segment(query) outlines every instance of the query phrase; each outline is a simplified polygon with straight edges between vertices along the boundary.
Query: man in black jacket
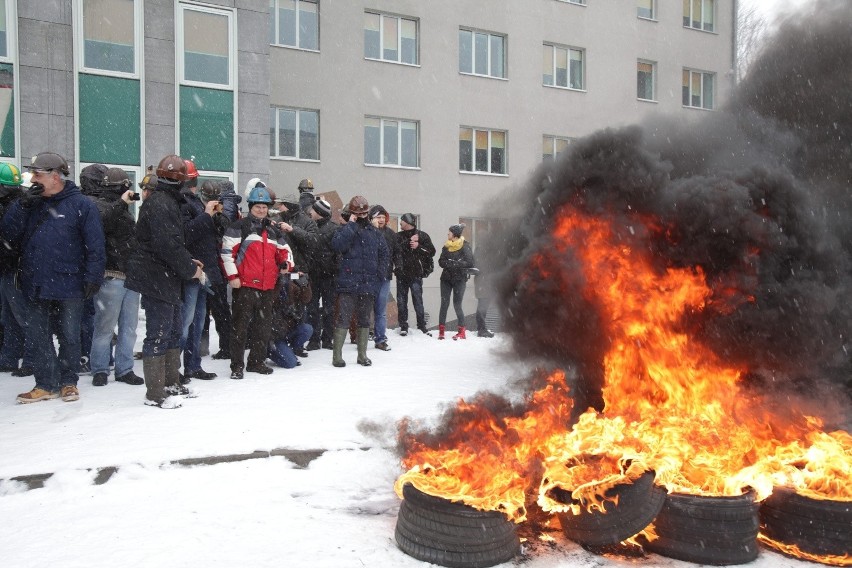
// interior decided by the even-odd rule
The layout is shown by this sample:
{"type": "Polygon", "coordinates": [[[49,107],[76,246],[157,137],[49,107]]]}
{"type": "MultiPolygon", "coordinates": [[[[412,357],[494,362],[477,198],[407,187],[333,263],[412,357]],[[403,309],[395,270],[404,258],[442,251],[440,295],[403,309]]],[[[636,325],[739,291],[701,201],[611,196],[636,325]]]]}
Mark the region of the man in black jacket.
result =
{"type": "Polygon", "coordinates": [[[111,346],[114,328],[118,327],[115,355],[115,381],[133,385],[141,385],[144,381],[133,372],[134,354],[140,297],[139,293],[125,287],[128,259],[136,246],[135,233],[135,220],[128,208],[137,196],[125,171],[120,168],[109,168],[101,184],[101,189],[95,202],[101,217],[105,236],[106,254],[106,267],[103,283],[94,299],[95,312],[90,360],[94,386],[104,386],[108,383],[111,346]]]}
{"type": "MultiPolygon", "coordinates": [[[[3,240],[0,244],[0,301],[2,301],[2,309],[0,313],[3,329],[2,351],[0,349],[0,372],[12,372],[13,376],[27,376],[32,374],[32,356],[30,352],[24,353],[25,333],[27,318],[26,301],[21,290],[17,286],[17,274],[21,254],[20,247],[3,240]],[[19,368],[18,364],[23,355],[23,365],[19,368]]],[[[17,167],[3,162],[0,166],[0,220],[4,216],[10,205],[23,195],[23,177],[17,167]]]]}
{"type": "Polygon", "coordinates": [[[181,198],[180,190],[187,177],[187,169],[183,159],[176,155],[168,155],[161,160],[156,171],[157,187],[142,204],[136,227],[137,246],[128,263],[126,287],[141,294],[141,304],[146,313],[146,336],[143,342],[143,371],[146,388],[146,404],[166,408],[177,408],[181,401],[168,395],[189,393],[179,382],[182,287],[184,282],[202,278],[203,270],[200,262],[194,261],[184,244],[184,232],[180,209],[181,198]]]}
{"type": "Polygon", "coordinates": [[[400,329],[400,335],[408,335],[408,295],[410,290],[415,312],[418,329],[429,335],[426,324],[422,287],[423,281],[434,269],[434,257],[436,250],[428,234],[416,228],[416,217],[411,213],[405,213],[401,218],[400,225],[402,230],[396,233],[400,251],[400,261],[394,270],[397,278],[397,304],[400,329]]]}
{"type": "Polygon", "coordinates": [[[308,351],[321,348],[332,349],[334,328],[335,280],[338,264],[338,254],[331,248],[331,239],[340,226],[331,218],[331,204],[321,197],[316,199],[310,210],[311,218],[316,222],[318,231],[315,246],[311,253],[312,259],[309,275],[313,290],[312,297],[308,309],[308,319],[313,328],[313,334],[307,346],[308,351]]]}

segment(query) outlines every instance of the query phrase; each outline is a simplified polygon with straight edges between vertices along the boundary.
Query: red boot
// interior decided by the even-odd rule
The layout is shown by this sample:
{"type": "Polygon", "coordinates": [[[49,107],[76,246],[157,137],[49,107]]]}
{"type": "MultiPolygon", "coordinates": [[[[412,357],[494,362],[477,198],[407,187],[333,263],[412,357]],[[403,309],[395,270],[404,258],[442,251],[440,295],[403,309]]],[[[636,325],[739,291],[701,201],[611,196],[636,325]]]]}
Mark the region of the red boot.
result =
{"type": "Polygon", "coordinates": [[[459,326],[458,329],[458,333],[453,336],[452,337],[453,340],[464,339],[466,339],[465,331],[465,327],[463,326],[459,326]]]}
{"type": "Polygon", "coordinates": [[[439,332],[438,339],[441,340],[445,339],[445,325],[443,324],[439,324],[439,332]]]}

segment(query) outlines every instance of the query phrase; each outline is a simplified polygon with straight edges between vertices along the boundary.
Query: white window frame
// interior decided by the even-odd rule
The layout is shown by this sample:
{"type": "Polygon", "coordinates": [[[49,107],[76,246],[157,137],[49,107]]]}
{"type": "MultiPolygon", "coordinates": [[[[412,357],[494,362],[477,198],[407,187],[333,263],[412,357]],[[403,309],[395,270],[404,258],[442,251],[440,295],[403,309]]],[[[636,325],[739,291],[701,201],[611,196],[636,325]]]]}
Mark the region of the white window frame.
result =
{"type": "Polygon", "coordinates": [[[653,21],[657,21],[657,0],[651,0],[651,9],[650,7],[651,15],[649,16],[644,16],[639,13],[639,7],[637,3],[637,18],[641,19],[653,21]]]}
{"type": "Polygon", "coordinates": [[[548,87],[583,92],[587,91],[586,79],[587,63],[587,54],[584,48],[548,42],[544,42],[542,47],[551,49],[552,55],[552,63],[551,75],[553,78],[553,84],[546,83],[542,79],[542,85],[548,87]],[[566,82],[565,86],[556,84],[556,50],[566,50],[568,64],[566,82]],[[582,68],[581,81],[581,85],[579,88],[570,86],[571,78],[571,52],[580,52],[582,68]]]}
{"type": "Polygon", "coordinates": [[[72,9],[74,16],[74,30],[75,62],[76,72],[97,75],[134,79],[138,80],[142,78],[144,66],[143,40],[144,34],[144,0],[133,0],[134,6],[134,72],[130,73],[94,68],[85,66],[84,8],[85,0],[73,0],[72,9]]]}
{"type": "Polygon", "coordinates": [[[689,12],[683,14],[684,22],[684,27],[695,30],[704,31],[710,33],[715,33],[716,13],[716,0],[699,0],[701,13],[699,18],[700,26],[696,27],[692,24],[695,19],[693,13],[694,0],[689,0],[688,3],[689,12]],[[710,29],[708,29],[708,24],[704,19],[705,6],[707,3],[711,3],[712,17],[712,22],[710,22],[710,29]]]}
{"type": "Polygon", "coordinates": [[[558,0],[561,1],[561,2],[585,7],[587,4],[587,0],[558,0]]]}
{"type": "Polygon", "coordinates": [[[236,34],[235,19],[233,10],[219,8],[215,8],[184,1],[175,2],[176,18],[175,40],[176,60],[176,85],[193,86],[214,89],[236,91],[237,78],[236,73],[236,44],[235,40],[236,34]],[[228,83],[224,84],[190,80],[185,80],[185,55],[186,51],[184,41],[184,14],[187,10],[217,15],[226,17],[228,22],[228,83]]]}
{"type": "Polygon", "coordinates": [[[683,71],[689,73],[689,78],[688,82],[689,94],[688,98],[689,104],[683,105],[686,108],[704,110],[715,110],[716,92],[717,83],[716,78],[717,73],[688,68],[684,68],[683,71]],[[697,74],[701,76],[701,106],[696,106],[692,105],[692,78],[693,74],[697,74]],[[712,77],[713,82],[712,89],[713,105],[709,107],[704,106],[704,81],[707,76],[712,77]]]}
{"type": "MultiPolygon", "coordinates": [[[[557,159],[559,155],[556,150],[556,143],[559,141],[566,141],[569,147],[574,142],[575,138],[571,137],[544,134],[542,137],[543,139],[542,148],[546,139],[550,142],[552,152],[551,153],[551,159],[557,159]]],[[[543,162],[546,158],[542,155],[543,162]]]]}
{"type": "Polygon", "coordinates": [[[508,35],[499,33],[465,27],[460,27],[459,30],[471,33],[471,44],[470,48],[471,56],[471,72],[459,70],[459,73],[464,75],[502,80],[508,80],[508,35]],[[488,39],[487,44],[488,44],[486,62],[486,66],[488,70],[487,74],[476,73],[476,47],[475,34],[487,34],[488,39]],[[490,74],[492,66],[491,49],[490,49],[492,37],[500,38],[503,43],[503,76],[499,76],[490,74]]]}
{"type": "MultiPolygon", "coordinates": [[[[380,163],[369,163],[364,160],[364,165],[370,167],[380,167],[416,170],[420,170],[421,148],[421,142],[420,121],[416,120],[377,116],[373,115],[365,115],[365,122],[367,119],[380,120],[379,133],[379,153],[380,163]],[[392,121],[397,122],[397,160],[401,163],[402,155],[402,124],[407,123],[415,125],[417,145],[416,154],[416,166],[405,166],[400,163],[394,164],[392,163],[384,164],[384,145],[385,121],[392,121]]],[[[366,122],[364,127],[366,130],[366,122]]]]}
{"type": "Polygon", "coordinates": [[[404,16],[374,11],[366,9],[365,14],[379,16],[379,45],[380,57],[376,58],[367,56],[366,51],[366,43],[364,47],[364,59],[372,61],[378,61],[416,67],[420,67],[420,22],[418,18],[404,16]],[[384,58],[384,27],[383,23],[385,18],[389,18],[397,20],[397,52],[399,57],[397,60],[384,58]],[[402,61],[402,27],[401,23],[403,20],[413,22],[415,26],[415,57],[416,61],[412,63],[402,61]]]}
{"type": "Polygon", "coordinates": [[[18,39],[17,0],[6,0],[6,26],[7,55],[0,57],[0,63],[9,64],[13,66],[13,98],[14,114],[13,118],[15,133],[15,156],[0,158],[0,161],[12,161],[21,171],[21,125],[20,116],[21,108],[20,70],[18,48],[18,39]]]}
{"type": "Polygon", "coordinates": [[[303,108],[280,106],[273,106],[272,108],[275,112],[275,141],[276,153],[269,158],[274,160],[297,161],[317,163],[321,162],[320,145],[320,131],[321,125],[320,110],[316,109],[303,108]],[[309,112],[316,113],[317,117],[317,154],[318,158],[305,158],[298,156],[288,156],[280,154],[280,138],[279,134],[280,128],[280,110],[292,111],[296,112],[296,148],[298,153],[301,147],[300,142],[300,130],[301,116],[302,112],[309,112]]]}
{"type": "Polygon", "coordinates": [[[493,128],[494,129],[476,127],[465,125],[460,125],[459,129],[471,129],[472,133],[471,144],[471,170],[459,170],[459,174],[486,175],[501,176],[508,177],[508,130],[493,128]],[[504,158],[503,162],[504,168],[504,172],[491,172],[492,145],[492,133],[499,132],[504,133],[504,158]],[[488,165],[488,171],[480,171],[476,170],[476,132],[488,132],[488,151],[486,160],[488,165]]]}
{"type": "Polygon", "coordinates": [[[280,21],[279,20],[279,0],[274,0],[274,8],[275,12],[273,17],[275,33],[275,43],[269,44],[278,47],[311,52],[320,52],[321,38],[320,32],[321,28],[320,22],[321,14],[321,4],[320,0],[316,0],[316,2],[308,2],[306,3],[316,4],[317,10],[317,28],[316,32],[317,38],[317,49],[303,47],[299,46],[301,37],[299,36],[300,28],[300,20],[302,11],[299,7],[303,0],[296,0],[296,44],[292,45],[280,43],[278,41],[280,35],[279,30],[280,21]]]}
{"type": "Polygon", "coordinates": [[[642,59],[637,59],[637,83],[638,82],[639,64],[646,64],[651,66],[651,98],[644,98],[639,96],[638,87],[638,83],[637,85],[637,100],[645,102],[657,102],[657,63],[654,61],[642,59]]]}

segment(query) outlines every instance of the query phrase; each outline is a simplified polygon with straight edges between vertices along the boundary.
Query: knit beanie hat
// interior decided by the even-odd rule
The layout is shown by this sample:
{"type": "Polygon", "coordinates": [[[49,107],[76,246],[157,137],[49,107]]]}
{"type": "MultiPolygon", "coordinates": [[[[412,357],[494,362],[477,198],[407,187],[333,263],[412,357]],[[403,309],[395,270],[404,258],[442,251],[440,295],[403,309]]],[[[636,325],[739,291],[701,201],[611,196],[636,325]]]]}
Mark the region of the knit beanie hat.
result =
{"type": "Polygon", "coordinates": [[[406,213],[401,216],[401,221],[406,223],[411,226],[416,228],[416,217],[411,213],[406,213]]]}
{"type": "Polygon", "coordinates": [[[322,198],[317,198],[314,202],[312,206],[314,211],[318,214],[324,218],[330,218],[331,214],[331,206],[329,202],[322,198]]]}
{"type": "Polygon", "coordinates": [[[463,232],[466,226],[463,222],[459,224],[453,225],[449,227],[449,231],[456,237],[461,237],[463,232]]]}

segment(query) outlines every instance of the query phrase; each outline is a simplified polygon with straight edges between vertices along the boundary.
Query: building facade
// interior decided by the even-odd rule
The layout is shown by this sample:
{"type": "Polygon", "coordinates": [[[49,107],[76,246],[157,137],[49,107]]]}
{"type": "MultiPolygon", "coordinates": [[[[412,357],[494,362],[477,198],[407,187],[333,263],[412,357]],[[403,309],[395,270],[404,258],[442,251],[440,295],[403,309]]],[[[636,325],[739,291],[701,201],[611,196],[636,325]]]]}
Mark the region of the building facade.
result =
{"type": "MultiPolygon", "coordinates": [[[[6,116],[0,139],[0,158],[25,167],[36,153],[50,149],[67,157],[75,173],[92,162],[123,167],[137,180],[166,153],[194,157],[202,176],[232,180],[238,189],[257,175],[279,193],[294,193],[301,178],[311,178],[320,194],[330,192],[344,201],[360,193],[397,216],[412,211],[439,247],[450,225],[465,220],[473,246],[505,212],[489,206],[508,189],[519,186],[540,161],[558,156],[574,139],[604,127],[629,125],[657,111],[689,118],[721,107],[730,95],[733,79],[736,0],[523,0],[208,0],[1,0],[0,109],[6,116]]],[[[426,282],[427,311],[437,313],[437,273],[426,282]]]]}

